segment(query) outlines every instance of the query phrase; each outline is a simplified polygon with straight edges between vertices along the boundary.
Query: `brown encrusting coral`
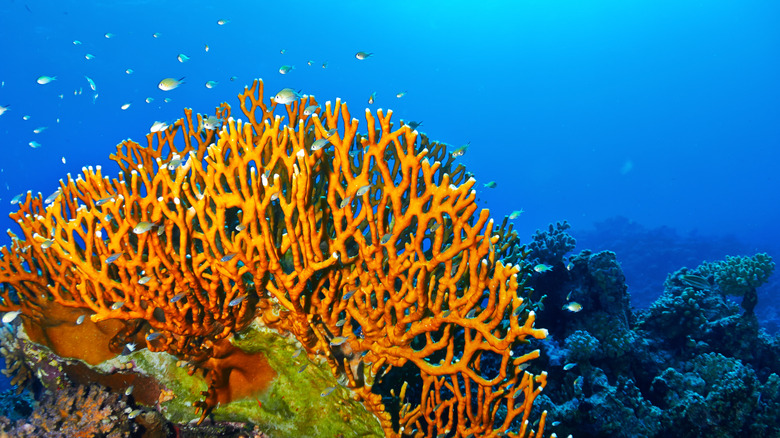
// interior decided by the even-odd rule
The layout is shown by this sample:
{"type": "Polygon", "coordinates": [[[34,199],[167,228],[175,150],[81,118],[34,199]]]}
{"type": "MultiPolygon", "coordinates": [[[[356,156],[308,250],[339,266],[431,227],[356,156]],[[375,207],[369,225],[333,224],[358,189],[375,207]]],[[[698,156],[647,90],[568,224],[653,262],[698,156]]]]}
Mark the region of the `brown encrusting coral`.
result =
{"type": "MultiPolygon", "coordinates": [[[[1,310],[22,309],[25,327],[43,327],[52,306],[74,309],[73,320],[61,324],[74,327],[90,323],[116,325],[96,328],[111,339],[98,348],[115,354],[136,344],[173,354],[206,372],[209,388],[202,406],[203,416],[216,405],[234,400],[239,385],[247,396],[270,385],[275,371],[258,366],[264,358],[243,353],[228,341],[258,317],[266,326],[294,335],[309,355],[325,358],[336,376],[346,379],[357,397],[377,416],[388,436],[434,436],[455,431],[457,436],[537,436],[528,420],[533,401],[545,385],[546,374],[533,375],[524,370],[539,353],[525,346],[528,337],[543,338],[547,331],[534,328],[535,315],[524,301],[525,264],[504,264],[498,259],[505,246],[484,209],[478,215],[473,181],[461,166],[454,169],[445,149],[403,124],[394,130],[390,111],[365,112],[366,134],[358,134],[359,123],[339,100],[320,107],[312,96],[302,96],[285,106],[289,127],[274,112],[278,103],[264,104],[262,82],[257,81],[239,96],[246,123],[232,118],[230,105],[222,104],[211,118],[185,111],[185,117],[170,126],[157,124],[145,147],[126,139],[112,157],[123,170],[116,179],[104,176],[100,167],[87,169],[75,179],[68,176],[48,206],[42,196],[27,196],[13,216],[24,235],[0,251],[1,310]],[[418,371],[413,398],[403,383],[390,396],[380,393],[374,384],[391,370],[410,366],[418,371]]],[[[66,338],[53,348],[68,349],[66,338]]],[[[545,428],[543,413],[537,434],[545,428]]]]}

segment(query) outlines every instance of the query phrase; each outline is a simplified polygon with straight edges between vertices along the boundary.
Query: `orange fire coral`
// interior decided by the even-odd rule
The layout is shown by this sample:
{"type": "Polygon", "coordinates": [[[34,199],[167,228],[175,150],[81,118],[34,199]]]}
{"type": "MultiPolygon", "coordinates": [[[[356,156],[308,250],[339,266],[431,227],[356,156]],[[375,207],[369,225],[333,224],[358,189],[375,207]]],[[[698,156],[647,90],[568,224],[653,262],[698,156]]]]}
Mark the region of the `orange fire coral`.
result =
{"type": "Polygon", "coordinates": [[[366,112],[366,134],[358,134],[358,123],[339,99],[320,108],[313,96],[305,96],[284,107],[289,126],[263,100],[263,84],[258,80],[238,97],[247,122],[233,119],[226,103],[209,119],[185,109],[185,118],[148,136],[146,147],[126,139],[112,157],[123,171],[114,180],[103,176],[101,167],[85,169],[82,176],[61,181],[59,193],[48,207],[41,196],[27,196],[13,216],[25,236],[3,249],[0,261],[1,310],[23,309],[26,325],[41,325],[50,302],[89,313],[91,322],[120,321],[123,327],[110,330],[112,352],[131,341],[144,342],[151,350],[168,352],[206,369],[210,388],[203,406],[203,415],[217,403],[231,400],[224,393],[227,378],[219,365],[231,347],[227,340],[257,318],[268,326],[294,335],[310,355],[323,357],[380,421],[388,436],[497,436],[542,436],[544,413],[535,433],[528,420],[534,399],[545,385],[547,374],[533,375],[524,370],[539,352],[523,350],[528,337],[544,338],[547,331],[534,328],[534,314],[524,302],[524,266],[502,264],[488,210],[476,214],[474,182],[460,165],[454,169],[445,148],[404,125],[393,130],[390,111],[366,112]]]}

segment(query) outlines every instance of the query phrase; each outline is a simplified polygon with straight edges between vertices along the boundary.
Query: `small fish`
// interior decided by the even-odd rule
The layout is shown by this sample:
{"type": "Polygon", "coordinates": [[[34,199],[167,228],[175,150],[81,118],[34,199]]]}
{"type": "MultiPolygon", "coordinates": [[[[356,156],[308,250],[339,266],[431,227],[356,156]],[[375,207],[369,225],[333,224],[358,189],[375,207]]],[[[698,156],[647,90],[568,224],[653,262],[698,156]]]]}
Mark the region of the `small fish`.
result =
{"type": "Polygon", "coordinates": [[[512,220],[516,219],[523,213],[522,209],[520,210],[516,210],[511,212],[509,216],[509,219],[512,220]]]}
{"type": "Polygon", "coordinates": [[[155,121],[150,129],[150,132],[160,132],[165,130],[170,126],[165,122],[155,121]]]}
{"type": "Polygon", "coordinates": [[[368,102],[369,104],[373,104],[375,100],[376,94],[376,92],[373,92],[370,96],[368,100],[368,102]]]}
{"type": "Polygon", "coordinates": [[[307,63],[308,66],[312,66],[314,63],[314,61],[312,60],[308,60],[307,63]]]}
{"type": "Polygon", "coordinates": [[[335,387],[327,387],[320,393],[321,397],[324,397],[332,393],[335,389],[335,387]]]}
{"type": "Polygon", "coordinates": [[[381,244],[383,245],[386,244],[392,239],[393,235],[392,233],[387,233],[381,238],[380,243],[381,244]]]}
{"type": "Polygon", "coordinates": [[[347,196],[349,197],[347,197],[341,201],[339,208],[342,209],[346,207],[350,203],[351,197],[347,196]]]}
{"type": "Polygon", "coordinates": [[[61,157],[61,160],[62,164],[66,164],[66,159],[63,155],[63,157],[61,157]]]}
{"type": "Polygon", "coordinates": [[[343,301],[344,300],[347,300],[352,297],[357,290],[358,289],[354,289],[347,292],[347,293],[342,296],[343,301]]]}
{"type": "Polygon", "coordinates": [[[303,348],[298,348],[291,356],[292,358],[296,358],[297,357],[303,352],[303,348]]]}
{"type": "Polygon", "coordinates": [[[0,115],[4,114],[5,112],[9,110],[10,105],[5,105],[7,106],[0,106],[0,115]]]}
{"type": "Polygon", "coordinates": [[[159,332],[153,332],[146,336],[146,340],[151,342],[161,337],[163,333],[159,332]]]}
{"type": "Polygon", "coordinates": [[[280,48],[280,54],[284,54],[286,53],[286,49],[282,48],[281,50],[280,48]]]}
{"type": "Polygon", "coordinates": [[[74,45],[81,45],[82,43],[82,42],[78,40],[75,40],[71,43],[74,45]]]}
{"type": "Polygon", "coordinates": [[[113,201],[116,198],[113,196],[109,196],[111,197],[102,198],[96,201],[95,202],[95,206],[100,206],[104,205],[109,202],[113,201]]]}
{"type": "Polygon", "coordinates": [[[104,36],[105,38],[109,39],[113,37],[115,35],[112,33],[105,33],[104,36]]]}
{"type": "Polygon", "coordinates": [[[124,301],[118,301],[120,302],[115,302],[111,307],[112,310],[117,310],[124,306],[124,301]]]}
{"type": "Polygon", "coordinates": [[[125,395],[128,396],[129,396],[133,393],[134,387],[135,386],[131,385],[125,390],[125,395]]]}
{"type": "Polygon", "coordinates": [[[33,131],[35,134],[39,134],[49,128],[45,127],[39,127],[33,130],[33,131]]]}
{"type": "Polygon", "coordinates": [[[189,60],[191,58],[185,54],[181,53],[177,56],[177,58],[179,62],[183,63],[189,60]]]}
{"type": "Polygon", "coordinates": [[[361,196],[365,194],[370,190],[371,186],[370,184],[360,187],[356,192],[356,196],[361,196]]]}
{"type": "Polygon", "coordinates": [[[6,324],[9,324],[15,320],[22,312],[23,311],[17,310],[15,311],[11,311],[4,314],[2,318],[2,322],[6,324]]]}
{"type": "Polygon", "coordinates": [[[86,315],[81,315],[77,318],[76,322],[76,325],[80,325],[85,321],[86,315]]]}
{"type": "Polygon", "coordinates": [[[219,25],[224,25],[228,23],[229,23],[230,20],[225,19],[221,19],[217,21],[218,26],[219,25]]]}
{"type": "Polygon", "coordinates": [[[401,92],[400,92],[396,94],[397,99],[398,98],[401,98],[405,96],[408,93],[405,91],[401,92]]]}
{"type": "Polygon", "coordinates": [[[465,155],[466,152],[470,146],[470,142],[467,143],[457,148],[452,152],[452,156],[455,157],[459,157],[465,155]]]}
{"type": "Polygon", "coordinates": [[[141,278],[140,278],[138,282],[138,284],[143,285],[149,282],[152,278],[151,276],[145,276],[141,278]]]}
{"type": "Polygon", "coordinates": [[[94,59],[95,57],[95,56],[89,53],[88,52],[85,56],[85,59],[90,60],[94,59]]]}
{"type": "Polygon", "coordinates": [[[497,187],[497,183],[495,181],[491,181],[483,185],[484,187],[489,188],[493,188],[497,187]]]}
{"type": "Polygon", "coordinates": [[[218,82],[219,81],[217,81],[210,80],[205,83],[205,87],[211,89],[217,86],[218,82]]]}
{"type": "Polygon", "coordinates": [[[343,344],[348,341],[348,338],[340,336],[338,336],[331,339],[330,344],[332,346],[338,346],[343,344]]]}
{"type": "Polygon", "coordinates": [[[154,98],[150,97],[147,97],[145,100],[145,101],[147,104],[152,102],[153,100],[154,102],[154,98]]]}
{"type": "Polygon", "coordinates": [[[174,303],[179,301],[186,296],[187,293],[185,292],[181,292],[181,293],[174,295],[170,300],[171,303],[174,303]]]}
{"type": "Polygon", "coordinates": [[[306,363],[300,367],[298,371],[298,373],[302,373],[308,366],[308,363],[306,363]]]}
{"type": "Polygon", "coordinates": [[[125,70],[125,73],[128,74],[133,74],[134,72],[134,70],[130,68],[129,68],[125,70]]]}
{"type": "Polygon", "coordinates": [[[225,263],[226,263],[233,259],[238,253],[234,253],[236,252],[227,254],[220,259],[220,262],[225,263]]]}
{"type": "Polygon", "coordinates": [[[713,288],[712,287],[708,280],[700,276],[692,274],[687,274],[680,277],[681,282],[686,285],[697,289],[701,289],[705,290],[713,288]]]}
{"type": "Polygon", "coordinates": [[[466,318],[474,318],[476,314],[477,310],[475,307],[474,309],[472,309],[466,314],[466,318]]]}
{"type": "Polygon", "coordinates": [[[209,52],[209,45],[207,44],[206,43],[204,48],[205,52],[209,52]]]}
{"type": "Polygon", "coordinates": [[[135,418],[142,413],[143,413],[143,410],[139,409],[135,409],[128,414],[128,419],[133,419],[135,418]]]}
{"type": "Polygon", "coordinates": [[[279,73],[282,74],[286,74],[290,72],[290,71],[294,69],[294,66],[288,65],[282,65],[279,69],[279,73]]]}
{"type": "Polygon", "coordinates": [[[237,78],[237,76],[231,76],[229,80],[231,81],[231,82],[236,80],[237,78]]]}
{"type": "Polygon", "coordinates": [[[117,260],[125,254],[123,253],[116,253],[109,256],[109,257],[105,259],[105,263],[107,264],[111,264],[115,262],[117,260]]]}
{"type": "Polygon", "coordinates": [[[42,85],[45,85],[57,80],[57,76],[38,76],[38,79],[35,81],[42,85]]]}
{"type": "Polygon", "coordinates": [[[319,105],[311,105],[309,106],[308,106],[304,109],[303,114],[306,116],[308,116],[315,113],[317,109],[321,108],[320,107],[319,105]]]}
{"type": "Polygon", "coordinates": [[[180,86],[183,82],[184,77],[177,80],[173,78],[166,78],[160,81],[158,85],[158,89],[165,91],[169,91],[174,89],[180,86]]]}
{"type": "Polygon", "coordinates": [[[172,102],[171,101],[172,99],[170,98],[166,98],[162,100],[166,103],[172,102]]]}
{"type": "Polygon", "coordinates": [[[342,327],[346,322],[346,319],[340,319],[342,320],[337,321],[335,325],[338,327],[342,327]]]}
{"type": "Polygon", "coordinates": [[[41,248],[43,249],[47,249],[51,247],[53,245],[54,241],[51,239],[46,239],[41,242],[41,248]]]}
{"type": "Polygon", "coordinates": [[[329,138],[337,134],[337,129],[335,128],[333,128],[326,131],[325,136],[327,138],[329,138]]]}
{"type": "Polygon", "coordinates": [[[355,56],[358,60],[364,60],[373,55],[373,52],[368,52],[360,51],[356,53],[355,56]]]}
{"type": "Polygon", "coordinates": [[[328,64],[327,60],[326,62],[323,62],[322,67],[323,69],[327,68],[328,64]]]}
{"type": "Polygon", "coordinates": [[[240,232],[246,229],[246,226],[242,224],[239,224],[235,226],[235,230],[239,232],[240,232]]]}
{"type": "Polygon", "coordinates": [[[273,99],[274,103],[280,104],[287,105],[295,101],[301,97],[299,93],[294,90],[290,88],[284,88],[275,95],[273,99]]]}
{"type": "Polygon", "coordinates": [[[127,110],[131,105],[131,103],[124,103],[121,107],[120,106],[121,110],[127,110]]]}
{"type": "Polygon", "coordinates": [[[569,271],[571,271],[574,267],[574,266],[573,262],[569,261],[566,265],[566,269],[569,271]]]}
{"type": "Polygon", "coordinates": [[[154,39],[155,38],[159,38],[161,35],[161,33],[157,32],[152,35],[154,39]]]}
{"type": "Polygon", "coordinates": [[[15,205],[15,204],[19,204],[25,193],[21,193],[17,195],[16,195],[10,200],[10,204],[15,205]]]}
{"type": "Polygon", "coordinates": [[[245,294],[237,297],[230,301],[229,304],[230,307],[235,306],[239,304],[247,298],[247,295],[245,294]]]}
{"type": "Polygon", "coordinates": [[[329,139],[319,139],[315,141],[314,141],[311,147],[311,152],[316,151],[323,148],[323,147],[329,143],[329,139]]]}
{"type": "Polygon", "coordinates": [[[146,221],[143,221],[139,223],[133,228],[133,232],[136,234],[141,234],[145,233],[151,229],[151,228],[155,225],[150,222],[146,221]]]}
{"type": "Polygon", "coordinates": [[[28,143],[30,147],[34,148],[38,148],[42,146],[39,142],[35,141],[31,141],[28,143]]]}
{"type": "Polygon", "coordinates": [[[422,125],[422,121],[419,122],[411,121],[407,124],[410,128],[410,129],[415,130],[420,126],[422,125]]]}
{"type": "Polygon", "coordinates": [[[30,117],[29,115],[25,115],[24,117],[23,115],[23,120],[27,121],[28,119],[29,121],[30,117]]]}
{"type": "Polygon", "coordinates": [[[565,304],[562,309],[564,310],[568,310],[572,312],[578,312],[582,310],[582,305],[576,302],[572,302],[565,304]]]}
{"type": "Polygon", "coordinates": [[[539,273],[543,273],[545,272],[550,271],[554,268],[550,265],[544,264],[538,264],[533,268],[535,272],[539,273]]]}
{"type": "Polygon", "coordinates": [[[563,369],[566,371],[570,370],[576,366],[578,365],[575,363],[568,363],[564,365],[563,369]]]}

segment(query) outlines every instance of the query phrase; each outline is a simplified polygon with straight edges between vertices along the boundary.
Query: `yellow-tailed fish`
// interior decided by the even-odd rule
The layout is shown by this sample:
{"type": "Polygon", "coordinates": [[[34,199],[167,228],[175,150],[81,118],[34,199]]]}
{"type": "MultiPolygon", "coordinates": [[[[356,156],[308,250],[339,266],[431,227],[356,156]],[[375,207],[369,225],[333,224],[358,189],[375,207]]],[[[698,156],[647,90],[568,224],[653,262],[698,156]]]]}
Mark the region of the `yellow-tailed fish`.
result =
{"type": "Polygon", "coordinates": [[[348,338],[340,336],[338,336],[331,339],[330,344],[332,346],[338,346],[343,344],[348,341],[348,338]]]}
{"type": "Polygon", "coordinates": [[[174,89],[178,87],[183,83],[184,77],[177,80],[173,78],[166,78],[160,81],[158,85],[158,88],[164,91],[169,91],[174,89]]]}
{"type": "Polygon", "coordinates": [[[135,226],[133,230],[134,234],[141,234],[145,233],[151,229],[154,225],[153,223],[146,221],[142,221],[135,226]]]}
{"type": "Polygon", "coordinates": [[[37,77],[37,83],[43,85],[48,84],[57,79],[56,76],[52,77],[44,75],[37,77]]]}
{"type": "Polygon", "coordinates": [[[373,55],[373,52],[368,52],[360,51],[356,53],[355,56],[358,60],[364,60],[373,55]]]}

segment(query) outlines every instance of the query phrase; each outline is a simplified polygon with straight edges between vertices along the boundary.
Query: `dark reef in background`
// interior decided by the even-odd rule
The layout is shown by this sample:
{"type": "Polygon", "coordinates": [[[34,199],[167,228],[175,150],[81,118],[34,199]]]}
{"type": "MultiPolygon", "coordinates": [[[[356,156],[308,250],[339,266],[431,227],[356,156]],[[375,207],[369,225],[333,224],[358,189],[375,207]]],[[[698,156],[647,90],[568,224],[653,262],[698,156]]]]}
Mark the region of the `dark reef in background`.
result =
{"type": "MultiPolygon", "coordinates": [[[[622,260],[612,251],[583,251],[565,260],[561,248],[573,248],[574,240],[566,231],[570,228],[565,221],[536,234],[528,246],[534,263],[538,261],[554,266],[551,271],[536,273],[528,280],[536,295],[546,295],[538,312],[537,326],[548,328],[550,335],[543,343],[541,360],[532,366],[548,371],[548,385],[534,408],[548,410],[549,431],[578,438],[603,437],[780,437],[780,338],[771,336],[760,328],[754,310],[763,307],[756,290],[770,275],[775,265],[765,253],[749,257],[729,257],[719,262],[699,264],[703,256],[695,253],[697,240],[690,238],[677,250],[671,250],[677,243],[674,231],[667,229],[648,231],[618,218],[611,226],[604,225],[604,232],[615,237],[603,245],[614,244],[631,261],[629,265],[638,270],[655,258],[654,270],[685,257],[695,269],[669,269],[661,296],[646,309],[632,310],[622,260]]],[[[705,251],[718,251],[719,244],[711,244],[705,251]]]]}

